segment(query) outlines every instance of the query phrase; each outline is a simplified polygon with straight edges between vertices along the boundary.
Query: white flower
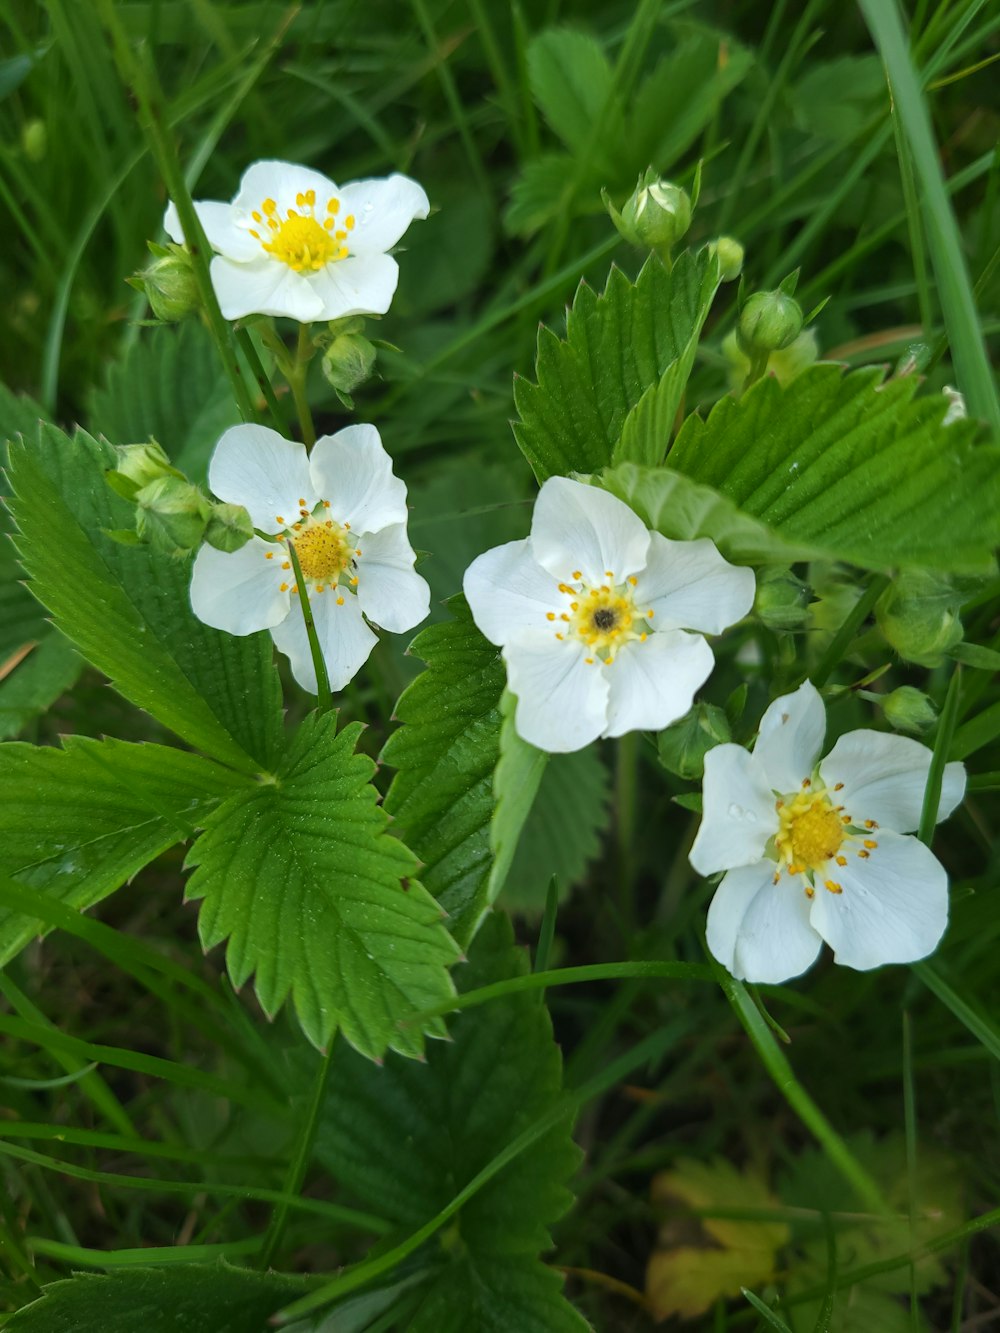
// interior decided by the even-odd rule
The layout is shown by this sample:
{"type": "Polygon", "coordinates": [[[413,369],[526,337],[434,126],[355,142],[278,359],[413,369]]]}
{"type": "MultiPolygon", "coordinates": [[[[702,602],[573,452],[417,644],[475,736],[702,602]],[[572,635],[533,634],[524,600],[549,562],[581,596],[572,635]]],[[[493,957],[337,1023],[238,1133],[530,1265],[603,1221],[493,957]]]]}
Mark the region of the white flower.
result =
{"type": "Polygon", "coordinates": [[[277,648],[290,658],[293,675],[303,688],[315,694],[317,683],[299,599],[308,596],[332,690],[342,689],[363,665],[377,640],[364,617],[389,631],[402,632],[417,626],[429,612],[429,586],[413,569],[415,555],[407,539],[406,486],[394,473],[375,426],[358,424],[317,440],[312,452],[265,427],[249,424],[229,428],[218,442],[209,467],[209,485],[219,499],[245,506],[256,529],[270,538],[254,537],[235,553],[225,553],[204,544],[195,559],[190,594],[193,611],[204,623],[238,636],[269,628],[277,648]],[[306,587],[297,587],[287,547],[293,544],[306,587]]]}
{"type": "MultiPolygon", "coordinates": [[[[353,182],[340,187],[310,168],[276,161],[260,161],[247,168],[233,202],[196,201],[195,208],[210,244],[217,253],[211,263],[211,280],[224,317],[233,320],[252,314],[288,316],[302,323],[368,313],[384,314],[389,308],[398,280],[398,265],[387,252],[399,240],[413,219],[426,217],[430,208],[425,192],[416,182],[402,175],[353,182]]],[[[185,241],[175,206],[171,202],[164,218],[165,229],[175,242],[185,241]]]]}
{"type": "MultiPolygon", "coordinates": [[[[690,854],[691,864],[703,875],[725,870],[708,912],[707,935],[710,952],[737,978],[773,984],[801,974],[815,961],[824,940],[834,949],[835,961],[859,970],[920,959],[933,951],[945,930],[948,912],[947,874],[929,849],[910,834],[919,822],[932,751],[912,739],[861,729],[844,734],[817,767],[826,728],[825,708],[817,690],[808,680],[795,693],[778,698],[765,711],[752,754],[736,744],[721,744],[706,755],[703,820],[690,854]]],[[[945,766],[938,818],[946,818],[963,798],[966,774],[960,762],[945,766]]]]}
{"type": "Polygon", "coordinates": [[[686,713],[714,664],[713,653],[700,632],[718,633],[750,611],[754,595],[754,574],[725,562],[711,541],[671,541],[648,529],[627,505],[603,490],[555,476],[543,484],[535,506],[530,537],[486,551],[467,569],[463,585],[475,622],[489,640],[502,647],[510,688],[517,697],[515,725],[522,738],[553,753],[578,750],[599,736],[617,737],[636,729],[660,730],[686,713]]]}

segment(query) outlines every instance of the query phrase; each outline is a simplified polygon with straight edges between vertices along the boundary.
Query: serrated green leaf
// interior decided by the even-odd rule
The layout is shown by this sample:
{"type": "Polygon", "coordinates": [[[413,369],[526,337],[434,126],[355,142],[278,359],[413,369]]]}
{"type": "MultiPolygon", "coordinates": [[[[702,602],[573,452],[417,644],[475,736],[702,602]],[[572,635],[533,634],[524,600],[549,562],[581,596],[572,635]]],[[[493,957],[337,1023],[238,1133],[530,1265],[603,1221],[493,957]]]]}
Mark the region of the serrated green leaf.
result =
{"type": "MultiPolygon", "coordinates": [[[[9,535],[13,529],[11,515],[5,504],[0,504],[0,667],[11,654],[23,648],[26,643],[41,641],[49,627],[42,609],[23,584],[23,574],[9,535]]],[[[8,461],[8,443],[22,435],[34,438],[40,421],[47,419],[43,409],[27,396],[14,394],[0,382],[0,467],[6,472],[8,461]]],[[[9,489],[3,484],[3,494],[5,499],[9,489]]],[[[0,475],[0,484],[7,480],[0,475]]]]}
{"type": "MultiPolygon", "coordinates": [[[[353,750],[361,728],[356,724],[335,735],[336,716],[312,714],[298,729],[272,780],[229,798],[214,814],[188,856],[188,866],[196,867],[186,889],[188,898],[202,901],[198,928],[205,949],[227,940],[226,963],[235,987],[241,987],[253,973],[257,996],[268,1015],[275,1015],[290,993],[302,1028],[315,1046],[326,1047],[338,1029],[361,1053],[378,1059],[388,1047],[413,1056],[423,1051],[423,1030],[401,1026],[411,1015],[444,1002],[454,992],[448,971],[459,950],[444,928],[440,907],[415,879],[418,860],[404,844],[386,833],[386,818],[371,782],[373,761],[353,750]]],[[[440,1021],[427,1030],[440,1032],[440,1021]]]]}
{"type": "Polygon", "coordinates": [[[18,734],[32,721],[47,710],[78,678],[83,665],[82,660],[65,638],[55,630],[47,628],[34,647],[0,678],[0,741],[18,734]]]}
{"type": "Polygon", "coordinates": [[[197,481],[204,481],[210,453],[224,430],[240,421],[226,375],[220,367],[214,344],[205,326],[192,318],[178,325],[160,326],[144,332],[133,342],[121,360],[109,366],[104,387],[92,391],[87,422],[92,432],[120,446],[155,438],[179,468],[197,481]]]}
{"type": "Polygon", "coordinates": [[[490,843],[493,859],[487,890],[489,903],[495,902],[505,884],[525,822],[532,807],[549,758],[548,753],[535,747],[521,737],[515,729],[515,715],[516,699],[506,690],[500,704],[502,719],[498,758],[493,777],[494,810],[490,826],[490,843]]]}
{"type": "Polygon", "coordinates": [[[628,124],[629,150],[636,160],[654,165],[661,173],[666,173],[690,146],[715,115],[722,101],[743,79],[753,63],[752,53],[728,36],[712,29],[699,27],[685,32],[682,28],[676,46],[660,60],[639,86],[632,104],[628,124]]]}
{"type": "Polygon", "coordinates": [[[527,56],[530,86],[534,98],[550,126],[573,153],[588,151],[595,170],[615,169],[624,146],[624,114],[620,101],[614,92],[612,70],[599,43],[587,34],[569,29],[561,28],[543,32],[530,43],[527,56]]]}
{"type": "Polygon", "coordinates": [[[139,1328],[145,1333],[261,1333],[270,1316],[308,1288],[307,1280],[297,1277],[239,1269],[223,1262],[216,1264],[173,1264],[168,1267],[123,1268],[107,1274],[80,1274],[44,1287],[43,1295],[11,1316],[5,1327],[16,1333],[135,1333],[139,1328]]]}
{"type": "MultiPolygon", "coordinates": [[[[554,1104],[561,1092],[561,1062],[546,1008],[524,992],[459,1015],[449,1028],[450,1042],[431,1044],[423,1066],[389,1056],[381,1069],[365,1063],[345,1047],[338,1050],[317,1138],[317,1154],[338,1181],[360,1199],[369,1201],[408,1234],[437,1214],[492,1159],[554,1104]]],[[[508,1164],[467,1202],[445,1233],[427,1249],[436,1267],[406,1328],[415,1333],[581,1333],[588,1327],[559,1294],[560,1279],[537,1260],[550,1243],[548,1230],[572,1202],[566,1186],[580,1159],[564,1120],[508,1164]]],[[[455,973],[461,989],[468,990],[528,971],[526,953],[515,947],[508,919],[492,912],[473,943],[468,964],[455,973]]]]}
{"type": "MultiPolygon", "coordinates": [[[[537,383],[516,378],[514,396],[520,420],[514,424],[515,438],[540,482],[551,475],[594,471],[624,460],[619,444],[630,413],[662,382],[669,366],[691,355],[717,277],[717,266],[706,250],[681,253],[669,273],[657,256],[650,256],[634,284],[616,267],[612,269],[603,295],[582,283],[567,317],[567,338],[561,341],[545,326],[539,330],[536,363],[537,383]]],[[[663,420],[668,428],[687,377],[676,370],[668,379],[662,402],[648,402],[641,412],[641,429],[634,423],[625,447],[636,454],[627,461],[658,462],[668,446],[663,420]]]]}
{"type": "Polygon", "coordinates": [[[1000,447],[979,442],[980,427],[968,419],[941,426],[948,401],[940,395],[914,399],[917,385],[913,377],[884,381],[881,369],[844,372],[838,365],[818,364],[807,368],[784,388],[771,376],[758,381],[741,399],[723,398],[704,421],[689,416],[670,453],[669,467],[713,489],[784,540],[871,569],[908,565],[979,574],[993,568],[992,550],[1000,540],[1000,447]]]}
{"type": "Polygon", "coordinates": [[[820,552],[806,543],[789,543],[757,519],[745,514],[728,498],[709,486],[702,485],[668,467],[650,468],[627,463],[603,471],[596,479],[600,485],[630,505],[648,526],[673,539],[690,540],[705,537],[711,538],[726,557],[737,562],[760,564],[776,563],[785,565],[819,556],[820,552]]]}
{"type": "Polygon", "coordinates": [[[512,190],[511,200],[504,214],[504,223],[507,231],[515,235],[528,235],[538,230],[553,217],[558,209],[574,170],[574,161],[567,153],[555,151],[543,154],[526,163],[512,190]]]}
{"type": "Polygon", "coordinates": [[[499,707],[507,676],[498,650],[477,630],[463,597],[455,597],[449,604],[454,620],[425,629],[415,638],[410,651],[426,662],[426,670],[401,694],[395,713],[402,725],[389,737],[380,759],[397,770],[385,799],[385,810],[394,818],[393,828],[422,861],[421,880],[449,915],[449,929],[462,946],[469,941],[487,904],[486,889],[491,867],[490,826],[493,810],[492,774],[498,760],[501,719],[499,707]]]}
{"type": "Polygon", "coordinates": [[[107,538],[102,529],[128,526],[134,511],[107,488],[102,472],[113,463],[113,450],[81,432],[71,441],[53,426],[42,426],[34,442],[11,445],[10,468],[18,546],[35,595],[52,613],[58,627],[125,697],[148,711],[192,745],[233,766],[252,771],[273,761],[281,731],[281,702],[270,637],[266,632],[238,639],[207,627],[192,614],[188,597],[190,566],[144,548],[124,547],[107,538]]]}
{"type": "MultiPolygon", "coordinates": [[[[11,742],[0,745],[0,871],[46,896],[83,911],[113,892],[164,850],[189,836],[221,799],[248,780],[197,755],[157,745],[66,736],[61,749],[11,742]]],[[[43,929],[41,922],[0,907],[0,967],[43,929]]]]}
{"type": "Polygon", "coordinates": [[[544,910],[549,882],[555,876],[561,900],[583,877],[588,865],[600,852],[600,836],[609,821],[610,776],[597,747],[591,746],[579,752],[549,755],[532,807],[524,824],[500,898],[500,904],[510,910],[538,913],[544,910]]]}

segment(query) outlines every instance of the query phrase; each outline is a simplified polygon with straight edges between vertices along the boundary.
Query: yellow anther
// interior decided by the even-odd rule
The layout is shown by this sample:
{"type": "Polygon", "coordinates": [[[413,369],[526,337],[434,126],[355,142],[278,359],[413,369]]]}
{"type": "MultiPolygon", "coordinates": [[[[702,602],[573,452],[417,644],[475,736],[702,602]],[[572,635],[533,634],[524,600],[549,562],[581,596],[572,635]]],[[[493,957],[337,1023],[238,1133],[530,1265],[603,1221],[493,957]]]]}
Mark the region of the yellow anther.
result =
{"type": "Polygon", "coordinates": [[[634,576],[628,576],[627,582],[633,587],[637,587],[637,578],[634,576]]]}
{"type": "Polygon", "coordinates": [[[835,784],[834,791],[841,791],[844,787],[844,782],[840,782],[835,784]]]}
{"type": "Polygon", "coordinates": [[[865,839],[863,844],[865,848],[872,849],[877,849],[878,845],[877,841],[870,839],[865,839]]]}
{"type": "Polygon", "coordinates": [[[274,558],[274,553],[272,552],[268,552],[265,554],[265,558],[269,560],[274,558]]]}
{"type": "Polygon", "coordinates": [[[572,574],[573,580],[578,580],[582,578],[582,572],[579,570],[575,570],[572,574]]]}
{"type": "Polygon", "coordinates": [[[847,865],[847,858],[842,855],[838,854],[835,859],[837,864],[841,866],[847,865]]]}
{"type": "Polygon", "coordinates": [[[344,605],[344,601],[345,601],[344,597],[341,595],[337,597],[336,602],[337,605],[344,605]]]}
{"type": "Polygon", "coordinates": [[[842,886],[838,883],[832,880],[824,880],[824,887],[830,892],[834,894],[841,894],[843,891],[842,886]]]}
{"type": "Polygon", "coordinates": [[[864,820],[864,826],[870,830],[878,828],[879,826],[877,822],[870,819],[864,820]]]}
{"type": "Polygon", "coordinates": [[[286,582],[282,582],[279,586],[279,590],[282,592],[286,592],[289,588],[289,584],[286,582]]]}
{"type": "Polygon", "coordinates": [[[269,198],[262,202],[262,209],[265,215],[270,215],[274,214],[277,208],[276,202],[273,199],[269,198]]]}
{"type": "Polygon", "coordinates": [[[545,614],[548,621],[554,621],[556,617],[554,612],[549,612],[545,614]]]}
{"type": "Polygon", "coordinates": [[[587,657],[584,659],[586,664],[594,664],[595,659],[592,657],[587,657]]]}
{"type": "MultiPolygon", "coordinates": [[[[815,897],[815,891],[812,887],[807,885],[804,890],[807,898],[811,900],[815,897]]],[[[777,877],[774,881],[777,882],[777,877]]]]}
{"type": "Polygon", "coordinates": [[[348,230],[353,230],[355,226],[355,219],[354,215],[350,214],[344,218],[345,225],[348,230]]]}
{"type": "Polygon", "coordinates": [[[340,204],[339,200],[335,197],[328,198],[327,207],[326,205],[328,213],[335,215],[339,212],[340,204]]]}
{"type": "Polygon", "coordinates": [[[866,850],[862,850],[858,852],[859,859],[870,859],[870,852],[866,850]]]}
{"type": "Polygon", "coordinates": [[[281,524],[285,524],[285,520],[283,516],[276,516],[276,521],[281,524]]]}

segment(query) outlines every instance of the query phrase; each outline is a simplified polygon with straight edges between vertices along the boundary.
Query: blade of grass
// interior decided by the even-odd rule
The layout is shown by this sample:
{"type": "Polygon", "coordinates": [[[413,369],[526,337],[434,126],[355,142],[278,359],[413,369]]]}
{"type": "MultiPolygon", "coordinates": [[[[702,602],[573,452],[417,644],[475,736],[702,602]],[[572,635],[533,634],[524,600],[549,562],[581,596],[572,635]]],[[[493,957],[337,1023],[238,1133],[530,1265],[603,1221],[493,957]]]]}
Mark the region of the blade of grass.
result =
{"type": "Polygon", "coordinates": [[[965,265],[958,228],[945,187],[926,103],[910,56],[896,0],[858,0],[866,23],[884,62],[902,130],[913,154],[913,165],[925,207],[927,236],[946,328],[953,354],[959,387],[966,396],[970,412],[988,421],[996,430],[1000,430],[1000,406],[986,349],[980,330],[970,279],[965,265]]]}

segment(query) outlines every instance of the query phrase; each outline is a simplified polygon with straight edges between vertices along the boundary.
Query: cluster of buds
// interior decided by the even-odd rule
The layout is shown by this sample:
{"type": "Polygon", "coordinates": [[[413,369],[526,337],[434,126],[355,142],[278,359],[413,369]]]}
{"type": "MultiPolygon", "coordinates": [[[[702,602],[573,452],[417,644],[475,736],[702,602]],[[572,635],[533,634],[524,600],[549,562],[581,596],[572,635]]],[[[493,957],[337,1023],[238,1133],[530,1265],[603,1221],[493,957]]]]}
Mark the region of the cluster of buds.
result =
{"type": "Polygon", "coordinates": [[[189,556],[204,542],[224,552],[238,551],[254,535],[249,513],[242,506],[211,501],[173,465],[159,444],[151,442],[119,447],[117,467],[105,474],[109,486],[120,496],[135,506],[135,528],[109,531],[108,535],[124,545],[147,545],[164,554],[179,558],[189,556]]]}

